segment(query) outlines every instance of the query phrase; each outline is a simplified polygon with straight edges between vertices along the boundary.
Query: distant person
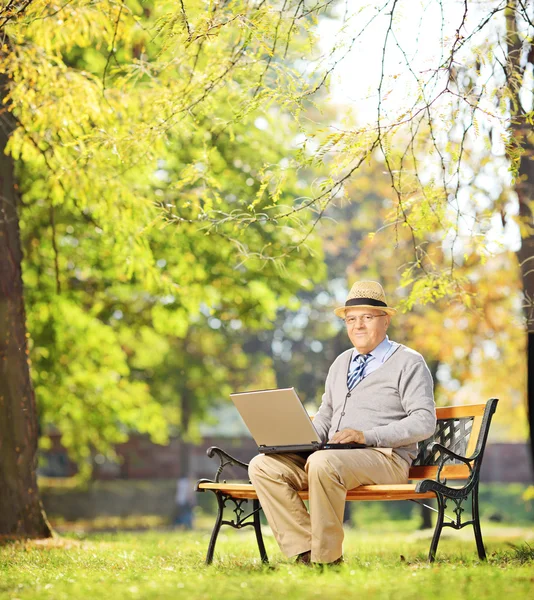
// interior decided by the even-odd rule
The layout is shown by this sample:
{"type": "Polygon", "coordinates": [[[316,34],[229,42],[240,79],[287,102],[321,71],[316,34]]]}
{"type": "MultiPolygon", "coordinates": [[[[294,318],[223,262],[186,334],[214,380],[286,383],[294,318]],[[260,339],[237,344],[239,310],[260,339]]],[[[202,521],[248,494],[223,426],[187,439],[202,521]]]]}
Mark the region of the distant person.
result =
{"type": "Polygon", "coordinates": [[[175,511],[173,521],[174,526],[181,526],[185,529],[190,530],[193,528],[194,489],[194,486],[191,480],[187,477],[178,477],[175,498],[175,511]]]}
{"type": "Polygon", "coordinates": [[[313,423],[321,440],[343,443],[354,442],[367,444],[367,449],[322,450],[311,453],[308,458],[298,454],[258,455],[249,464],[249,474],[274,535],[283,553],[289,557],[296,556],[299,563],[336,564],[342,562],[343,522],[346,492],[361,485],[407,483],[411,463],[417,454],[417,443],[434,434],[436,422],[432,377],[423,357],[415,351],[388,338],[386,333],[396,310],[388,306],[382,286],[375,281],[360,281],[352,286],[344,306],[335,309],[335,314],[343,319],[353,347],[339,355],[329,369],[321,405],[313,423]],[[297,492],[309,488],[309,513],[297,492]]]}

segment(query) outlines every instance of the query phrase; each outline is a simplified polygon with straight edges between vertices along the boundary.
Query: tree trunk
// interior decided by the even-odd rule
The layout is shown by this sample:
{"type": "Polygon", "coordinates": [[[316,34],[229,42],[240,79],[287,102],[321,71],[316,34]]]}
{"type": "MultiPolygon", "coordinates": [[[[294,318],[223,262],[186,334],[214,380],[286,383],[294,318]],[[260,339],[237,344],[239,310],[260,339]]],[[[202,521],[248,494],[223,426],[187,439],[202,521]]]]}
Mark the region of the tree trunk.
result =
{"type": "MultiPolygon", "coordinates": [[[[30,377],[21,268],[22,255],[17,211],[18,197],[15,181],[13,160],[5,154],[6,143],[13,128],[11,116],[4,107],[0,115],[0,536],[41,538],[50,537],[52,533],[40,503],[36,479],[36,458],[38,430],[35,399],[30,377]]],[[[0,98],[4,97],[5,79],[0,78],[0,98]]]]}
{"type": "Polygon", "coordinates": [[[518,181],[516,188],[519,200],[519,215],[525,232],[522,237],[522,245],[517,253],[520,264],[522,277],[524,300],[524,308],[526,320],[527,332],[527,399],[531,455],[531,468],[534,469],[534,241],[533,220],[534,214],[531,208],[534,202],[534,134],[530,131],[522,139],[523,147],[525,151],[521,159],[518,181]]]}
{"type": "Polygon", "coordinates": [[[528,359],[527,368],[528,368],[527,383],[528,414],[530,437],[531,463],[530,463],[532,475],[534,479],[534,332],[530,331],[529,330],[527,344],[527,361],[528,359]]]}
{"type": "MultiPolygon", "coordinates": [[[[517,82],[524,82],[529,64],[534,67],[534,47],[531,41],[526,63],[522,65],[521,58],[524,52],[523,42],[518,33],[517,11],[518,7],[517,0],[510,0],[505,13],[506,17],[508,59],[506,67],[506,75],[510,89],[515,91],[512,105],[518,107],[511,120],[510,130],[515,143],[513,145],[522,149],[515,188],[518,198],[522,244],[517,254],[521,270],[524,298],[524,310],[526,319],[527,351],[527,399],[531,446],[531,465],[534,469],[534,133],[531,125],[525,117],[529,109],[521,105],[520,86],[517,82]]],[[[534,89],[530,89],[530,98],[534,89]]]]}

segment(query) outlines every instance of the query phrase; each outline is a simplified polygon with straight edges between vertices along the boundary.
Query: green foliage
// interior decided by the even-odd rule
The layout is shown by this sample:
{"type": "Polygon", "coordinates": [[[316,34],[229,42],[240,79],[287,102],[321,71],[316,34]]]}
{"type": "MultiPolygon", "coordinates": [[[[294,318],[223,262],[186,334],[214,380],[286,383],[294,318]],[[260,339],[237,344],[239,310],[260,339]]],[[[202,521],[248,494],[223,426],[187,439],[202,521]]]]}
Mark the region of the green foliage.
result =
{"type": "Polygon", "coordinates": [[[504,484],[491,484],[487,483],[480,486],[480,503],[481,509],[480,513],[482,519],[507,524],[515,524],[522,523],[527,525],[532,523],[534,516],[534,499],[528,497],[528,486],[516,483],[504,484]]]}
{"type": "Polygon", "coordinates": [[[41,422],[52,424],[61,431],[63,442],[79,465],[82,475],[87,476],[91,469],[91,450],[111,454],[112,444],[126,441],[129,428],[150,433],[155,442],[166,443],[166,423],[161,407],[152,400],[150,390],[145,382],[131,379],[127,355],[122,348],[117,332],[98,319],[82,310],[76,303],[61,296],[56,296],[33,306],[28,325],[33,334],[33,346],[31,354],[34,362],[33,375],[35,389],[41,408],[41,422]]]}
{"type": "Polygon", "coordinates": [[[91,451],[108,452],[134,428],[164,443],[168,422],[185,435],[194,435],[195,423],[210,405],[224,397],[233,385],[272,382],[269,359],[258,355],[253,364],[242,348],[242,330],[269,327],[279,306],[294,304],[296,291],[310,287],[324,275],[318,238],[306,230],[312,216],[298,212],[280,224],[270,218],[271,209],[290,211],[308,187],[310,176],[287,170],[299,128],[290,113],[296,109],[294,62],[309,44],[311,14],[289,23],[272,6],[252,6],[238,0],[226,3],[187,2],[185,11],[177,3],[74,1],[57,7],[41,0],[34,0],[8,19],[0,69],[10,80],[3,101],[19,122],[9,142],[22,194],[21,229],[24,251],[24,280],[33,373],[43,432],[58,427],[65,445],[87,474],[91,451]],[[274,52],[284,39],[285,64],[274,52]]]}

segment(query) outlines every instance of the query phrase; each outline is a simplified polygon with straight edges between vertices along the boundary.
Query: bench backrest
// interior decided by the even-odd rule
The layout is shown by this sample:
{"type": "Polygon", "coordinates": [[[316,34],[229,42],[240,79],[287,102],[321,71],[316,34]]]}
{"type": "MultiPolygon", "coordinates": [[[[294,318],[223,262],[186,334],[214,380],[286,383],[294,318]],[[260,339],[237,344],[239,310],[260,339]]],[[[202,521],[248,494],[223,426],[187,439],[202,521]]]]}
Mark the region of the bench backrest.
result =
{"type": "MultiPolygon", "coordinates": [[[[431,447],[432,443],[437,442],[458,454],[469,458],[476,453],[481,457],[484,449],[492,416],[495,411],[498,399],[490,399],[487,403],[449,407],[440,407],[436,408],[437,422],[435,433],[429,438],[419,443],[419,452],[410,469],[409,479],[419,479],[436,478],[440,456],[439,450],[431,447]]],[[[469,479],[470,472],[468,466],[456,460],[449,460],[442,469],[440,476],[451,479],[469,479]]]]}

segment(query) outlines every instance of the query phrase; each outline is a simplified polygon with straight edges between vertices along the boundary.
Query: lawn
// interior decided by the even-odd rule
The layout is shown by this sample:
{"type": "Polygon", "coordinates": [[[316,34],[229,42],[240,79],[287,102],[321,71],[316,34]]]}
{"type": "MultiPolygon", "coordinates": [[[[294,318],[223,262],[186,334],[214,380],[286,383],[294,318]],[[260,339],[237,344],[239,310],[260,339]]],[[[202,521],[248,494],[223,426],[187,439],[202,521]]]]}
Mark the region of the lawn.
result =
{"type": "Polygon", "coordinates": [[[272,536],[266,535],[266,546],[272,563],[266,567],[259,562],[252,531],[229,532],[221,536],[214,564],[207,568],[203,562],[210,532],[151,531],[90,534],[72,533],[50,541],[9,543],[0,547],[0,599],[21,600],[95,598],[99,600],[130,598],[179,599],[275,598],[283,594],[286,599],[351,597],[404,599],[457,598],[467,599],[512,597],[520,599],[530,597],[534,588],[534,543],[532,530],[527,528],[493,528],[488,525],[484,529],[489,558],[487,563],[480,563],[476,557],[474,541],[467,535],[447,535],[440,545],[437,562],[430,566],[426,561],[429,542],[428,532],[407,532],[347,531],[345,543],[345,564],[338,569],[324,571],[296,565],[279,554],[272,536]]]}

